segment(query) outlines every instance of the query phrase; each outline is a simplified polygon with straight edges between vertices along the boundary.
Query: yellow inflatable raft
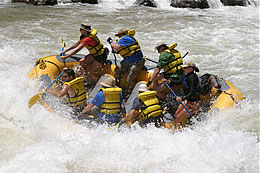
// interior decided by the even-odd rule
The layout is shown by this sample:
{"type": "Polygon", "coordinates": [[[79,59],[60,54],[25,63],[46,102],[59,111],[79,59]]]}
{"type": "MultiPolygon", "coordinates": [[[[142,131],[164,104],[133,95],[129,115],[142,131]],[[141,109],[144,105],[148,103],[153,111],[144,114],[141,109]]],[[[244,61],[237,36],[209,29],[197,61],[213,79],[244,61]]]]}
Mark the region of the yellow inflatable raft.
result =
{"type": "MultiPolygon", "coordinates": [[[[85,56],[83,55],[78,54],[76,55],[71,56],[73,57],[67,58],[64,63],[63,60],[61,60],[60,56],[56,55],[52,55],[44,57],[36,61],[36,64],[32,71],[29,74],[29,78],[34,79],[38,79],[46,81],[44,82],[50,81],[49,82],[54,80],[63,70],[64,67],[71,68],[72,68],[77,65],[79,65],[79,60],[85,56]]],[[[108,60],[106,64],[102,66],[102,68],[101,69],[97,69],[95,73],[100,77],[106,74],[114,75],[114,70],[116,66],[112,64],[112,61],[108,60]]],[[[137,81],[147,81],[151,78],[152,74],[152,72],[150,72],[145,69],[140,72],[140,73],[137,78],[137,81]]],[[[126,79],[126,74],[121,81],[120,87],[127,88],[126,79]]]]}
{"type": "MultiPolygon", "coordinates": [[[[37,61],[35,66],[29,74],[29,79],[35,79],[42,82],[49,84],[62,72],[64,67],[72,68],[79,64],[79,60],[85,56],[78,54],[68,58],[67,58],[65,62],[62,61],[59,55],[55,55],[47,56],[42,58],[37,61]]],[[[233,106],[238,103],[239,100],[243,100],[244,98],[243,94],[230,82],[223,79],[221,79],[221,88],[217,90],[216,88],[212,87],[210,91],[206,95],[201,95],[201,99],[203,102],[207,102],[211,105],[207,111],[217,110],[221,111],[228,108],[233,106]]],[[[114,76],[114,70],[116,66],[112,64],[112,62],[108,60],[106,64],[100,69],[95,72],[100,77],[107,74],[114,76]]],[[[137,82],[139,81],[148,82],[152,75],[152,71],[145,69],[143,69],[137,78],[137,82]]],[[[125,75],[121,81],[121,85],[123,88],[127,88],[126,79],[125,75]]],[[[51,109],[48,104],[45,103],[44,100],[41,100],[40,103],[49,110],[51,109]]],[[[43,91],[43,86],[39,89],[43,91]]],[[[173,90],[175,89],[177,88],[173,88],[173,90]]]]}

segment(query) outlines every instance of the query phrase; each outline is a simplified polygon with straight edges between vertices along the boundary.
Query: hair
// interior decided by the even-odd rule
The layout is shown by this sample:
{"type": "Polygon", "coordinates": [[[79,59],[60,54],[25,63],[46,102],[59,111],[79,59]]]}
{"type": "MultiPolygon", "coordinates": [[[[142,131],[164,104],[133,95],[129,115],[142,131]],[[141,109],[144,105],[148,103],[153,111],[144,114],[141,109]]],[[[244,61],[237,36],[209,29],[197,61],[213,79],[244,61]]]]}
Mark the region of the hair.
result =
{"type": "Polygon", "coordinates": [[[199,72],[199,69],[197,67],[193,67],[193,69],[195,72],[199,72]]]}
{"type": "Polygon", "coordinates": [[[164,47],[166,48],[163,50],[168,49],[170,48],[166,45],[161,45],[163,46],[159,46],[161,47],[159,48],[164,47]]]}
{"type": "Polygon", "coordinates": [[[75,78],[75,73],[73,69],[65,69],[64,72],[65,73],[69,74],[67,75],[69,76],[73,76],[71,77],[75,78]]]}
{"type": "Polygon", "coordinates": [[[163,46],[165,48],[162,50],[165,50],[169,48],[167,45],[162,45],[158,47],[155,49],[159,51],[159,48],[160,50],[163,46]]]}

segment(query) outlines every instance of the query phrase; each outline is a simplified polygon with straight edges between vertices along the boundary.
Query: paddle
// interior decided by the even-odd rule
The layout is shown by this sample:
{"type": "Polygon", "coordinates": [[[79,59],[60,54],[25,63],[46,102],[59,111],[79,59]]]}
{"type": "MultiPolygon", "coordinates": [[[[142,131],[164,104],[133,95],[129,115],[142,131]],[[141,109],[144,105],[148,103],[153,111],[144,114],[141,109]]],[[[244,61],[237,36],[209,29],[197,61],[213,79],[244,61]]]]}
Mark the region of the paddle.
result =
{"type": "Polygon", "coordinates": [[[158,62],[155,61],[146,57],[143,57],[143,59],[150,61],[157,64],[158,62]]]}
{"type": "Polygon", "coordinates": [[[116,56],[114,52],[114,50],[111,44],[113,42],[112,38],[109,37],[107,40],[108,43],[110,44],[112,53],[115,59],[115,65],[117,65],[117,60],[116,56]]]}
{"type": "MultiPolygon", "coordinates": [[[[155,61],[146,57],[143,57],[143,59],[150,61],[156,64],[157,64],[159,63],[155,61]]],[[[182,59],[186,57],[189,52],[185,52],[187,53],[182,57],[182,59]]],[[[153,68],[149,68],[152,69],[153,69],[153,68]]],[[[153,67],[155,68],[157,67],[153,67]]]]}
{"type": "MultiPolygon", "coordinates": [[[[62,56],[64,56],[64,52],[63,54],[64,49],[66,46],[65,42],[64,42],[63,38],[61,38],[62,46],[62,56]]],[[[66,67],[65,59],[64,61],[63,59],[64,65],[66,67]]]]}
{"type": "MultiPolygon", "coordinates": [[[[190,116],[191,117],[192,117],[191,113],[189,111],[186,106],[181,102],[183,101],[179,101],[179,103],[183,106],[190,116]]],[[[164,83],[168,88],[168,89],[171,91],[172,95],[173,93],[176,98],[177,96],[173,91],[169,85],[168,86],[167,82],[164,82],[164,83]]]]}
{"type": "Polygon", "coordinates": [[[117,65],[117,59],[115,53],[114,54],[113,49],[111,45],[112,52],[115,60],[115,65],[117,65]]]}
{"type": "Polygon", "coordinates": [[[114,126],[111,128],[108,129],[113,131],[115,128],[116,128],[120,126],[123,122],[124,121],[120,120],[119,123],[118,123],[114,126]]]}
{"type": "MultiPolygon", "coordinates": [[[[35,95],[29,99],[28,103],[28,107],[30,108],[39,100],[41,95],[46,91],[46,89],[44,90],[40,93],[35,95]]],[[[51,87],[53,83],[55,83],[58,78],[65,72],[63,71],[52,83],[47,86],[50,87],[51,87]]]]}

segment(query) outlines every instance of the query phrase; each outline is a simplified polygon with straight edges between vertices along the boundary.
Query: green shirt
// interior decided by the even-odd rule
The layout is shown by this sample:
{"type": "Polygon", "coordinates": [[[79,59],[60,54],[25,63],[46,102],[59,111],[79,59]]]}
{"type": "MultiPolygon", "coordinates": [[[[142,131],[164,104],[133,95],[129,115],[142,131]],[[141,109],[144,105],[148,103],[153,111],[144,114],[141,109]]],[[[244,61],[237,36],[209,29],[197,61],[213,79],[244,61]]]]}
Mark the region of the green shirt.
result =
{"type": "MultiPolygon", "coordinates": [[[[163,51],[160,55],[159,57],[159,61],[158,62],[157,67],[162,68],[165,66],[175,58],[174,55],[171,54],[171,53],[163,51]]],[[[168,74],[164,76],[165,78],[174,77],[180,77],[184,75],[183,69],[182,71],[178,71],[175,73],[168,74]]]]}

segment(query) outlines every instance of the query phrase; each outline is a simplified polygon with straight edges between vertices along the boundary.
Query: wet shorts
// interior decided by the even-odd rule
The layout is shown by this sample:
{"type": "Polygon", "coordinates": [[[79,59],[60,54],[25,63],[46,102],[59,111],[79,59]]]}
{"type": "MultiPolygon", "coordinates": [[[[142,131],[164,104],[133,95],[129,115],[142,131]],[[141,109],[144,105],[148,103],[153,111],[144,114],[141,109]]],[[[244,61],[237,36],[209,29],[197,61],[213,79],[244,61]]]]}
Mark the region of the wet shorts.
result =
{"type": "Polygon", "coordinates": [[[121,118],[120,114],[108,114],[98,113],[99,122],[101,123],[105,123],[106,122],[110,124],[115,124],[119,122],[120,120],[120,116],[121,118]]]}
{"type": "Polygon", "coordinates": [[[105,48],[104,53],[101,55],[94,57],[95,60],[100,63],[103,64],[105,63],[107,59],[107,54],[108,56],[109,52],[108,48],[105,48]]]}
{"type": "Polygon", "coordinates": [[[198,111],[200,107],[200,100],[192,102],[187,100],[186,100],[183,102],[184,104],[190,112],[192,115],[196,114],[198,111]]]}

